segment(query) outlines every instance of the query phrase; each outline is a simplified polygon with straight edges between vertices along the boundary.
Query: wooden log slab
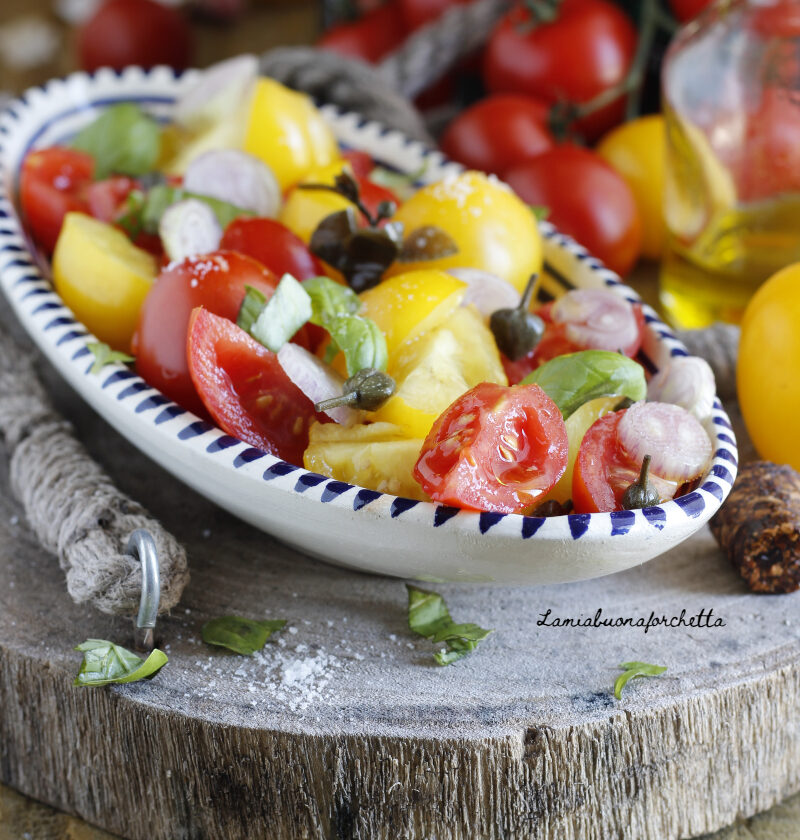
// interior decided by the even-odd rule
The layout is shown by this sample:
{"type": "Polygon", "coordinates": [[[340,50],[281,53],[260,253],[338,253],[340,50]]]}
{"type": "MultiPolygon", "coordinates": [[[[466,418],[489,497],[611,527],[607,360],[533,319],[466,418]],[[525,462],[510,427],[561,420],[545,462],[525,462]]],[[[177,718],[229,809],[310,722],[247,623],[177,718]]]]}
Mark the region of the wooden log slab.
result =
{"type": "Polygon", "coordinates": [[[0,462],[0,781],[126,838],[287,838],[505,838],[670,840],[709,832],[772,806],[800,788],[800,596],[750,596],[706,531],[668,554],[622,575],[541,589],[438,585],[456,618],[496,629],[471,657],[445,669],[432,664],[432,646],[406,629],[406,592],[401,582],[349,572],[310,560],[218,510],[148,462],[50,378],[61,408],[76,424],[82,439],[125,491],[144,502],[187,547],[193,577],[182,603],[157,629],[171,661],[151,682],[100,689],[72,688],[81,656],[71,648],[90,636],[131,644],[132,624],[71,603],[55,559],[39,549],[8,490],[6,464],[0,462]],[[228,613],[288,619],[289,626],[252,659],[226,654],[199,641],[204,621],[228,613]],[[712,610],[725,626],[649,629],[539,626],[540,615],[564,617],[678,615],[712,610]],[[620,702],[610,694],[619,662],[641,660],[669,666],[664,676],[630,682],[620,702]]]}

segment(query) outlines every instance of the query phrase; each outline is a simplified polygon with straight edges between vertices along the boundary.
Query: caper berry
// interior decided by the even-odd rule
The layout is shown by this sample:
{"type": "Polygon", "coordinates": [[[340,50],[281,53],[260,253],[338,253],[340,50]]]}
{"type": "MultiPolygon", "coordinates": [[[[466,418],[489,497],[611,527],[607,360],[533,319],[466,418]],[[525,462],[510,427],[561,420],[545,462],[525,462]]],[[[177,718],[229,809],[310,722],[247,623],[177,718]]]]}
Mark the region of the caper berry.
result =
{"type": "Polygon", "coordinates": [[[499,350],[511,361],[517,360],[528,354],[540,342],[545,330],[545,324],[541,318],[530,311],[530,304],[540,276],[534,273],[529,280],[518,306],[514,308],[506,308],[495,311],[490,318],[490,327],[499,350]]]}
{"type": "Polygon", "coordinates": [[[644,455],[642,465],[638,479],[627,488],[623,496],[622,504],[624,509],[629,510],[651,507],[660,503],[660,495],[648,480],[648,476],[651,459],[651,455],[644,455]]]}
{"type": "Polygon", "coordinates": [[[319,412],[341,406],[346,406],[369,411],[373,411],[379,408],[394,394],[396,386],[394,379],[386,373],[373,368],[363,368],[344,382],[342,395],[315,404],[315,410],[319,412]]]}

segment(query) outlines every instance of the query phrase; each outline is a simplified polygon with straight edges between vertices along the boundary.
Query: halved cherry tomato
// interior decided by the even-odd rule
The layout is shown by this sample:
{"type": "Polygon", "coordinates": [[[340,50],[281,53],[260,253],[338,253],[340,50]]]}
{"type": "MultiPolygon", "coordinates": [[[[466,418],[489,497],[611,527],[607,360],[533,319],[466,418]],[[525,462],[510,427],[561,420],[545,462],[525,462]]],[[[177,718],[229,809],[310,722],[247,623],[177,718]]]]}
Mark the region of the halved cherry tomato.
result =
{"type": "Polygon", "coordinates": [[[109,223],[114,223],[123,210],[124,204],[131,191],[139,187],[138,181],[127,176],[113,176],[106,179],[94,182],[87,187],[86,196],[91,215],[97,219],[109,223]]]}
{"type": "Polygon", "coordinates": [[[140,311],[137,328],[132,341],[132,351],[136,359],[136,371],[149,383],[183,406],[198,413],[203,413],[202,403],[192,383],[187,362],[186,347],[188,324],[192,310],[199,305],[221,317],[235,322],[245,294],[246,284],[258,289],[269,299],[279,281],[274,274],[254,259],[232,251],[219,251],[205,256],[188,258],[177,264],[164,269],[156,280],[140,311]]]}
{"type": "Polygon", "coordinates": [[[375,162],[371,155],[363,150],[355,149],[346,149],[341,152],[341,156],[348,161],[353,172],[353,174],[359,178],[367,179],[370,174],[376,166],[375,162]]]}
{"type": "Polygon", "coordinates": [[[464,508],[506,513],[520,513],[527,509],[552,488],[566,469],[568,457],[568,439],[563,417],[555,404],[538,385],[508,387],[482,382],[456,400],[435,422],[424,443],[414,471],[415,477],[425,491],[436,501],[464,508]]]}
{"type": "Polygon", "coordinates": [[[311,402],[288,378],[275,354],[257,342],[231,321],[198,307],[192,311],[189,322],[186,350],[192,380],[210,415],[225,432],[293,464],[302,465],[304,452],[308,444],[308,429],[314,419],[324,422],[326,418],[317,415],[311,402]]]}
{"type": "MultiPolygon", "coordinates": [[[[572,499],[574,510],[578,513],[609,512],[623,509],[622,501],[626,489],[638,479],[641,463],[634,462],[625,452],[618,438],[618,427],[626,412],[622,410],[605,415],[593,424],[586,433],[580,446],[573,473],[572,499]]],[[[651,472],[648,479],[663,500],[671,499],[678,488],[678,484],[658,477],[651,472]]]]}
{"type": "Polygon", "coordinates": [[[322,268],[317,260],[311,253],[305,243],[287,227],[276,220],[265,218],[250,218],[242,217],[231,222],[226,229],[220,244],[220,249],[237,251],[257,260],[279,277],[287,272],[299,280],[323,274],[322,268]]]}
{"type": "Polygon", "coordinates": [[[54,146],[29,153],[23,163],[20,178],[20,199],[23,213],[37,243],[50,253],[54,250],[64,218],[68,212],[79,212],[90,213],[85,192],[92,182],[95,162],[91,156],[81,151],[54,146]]]}

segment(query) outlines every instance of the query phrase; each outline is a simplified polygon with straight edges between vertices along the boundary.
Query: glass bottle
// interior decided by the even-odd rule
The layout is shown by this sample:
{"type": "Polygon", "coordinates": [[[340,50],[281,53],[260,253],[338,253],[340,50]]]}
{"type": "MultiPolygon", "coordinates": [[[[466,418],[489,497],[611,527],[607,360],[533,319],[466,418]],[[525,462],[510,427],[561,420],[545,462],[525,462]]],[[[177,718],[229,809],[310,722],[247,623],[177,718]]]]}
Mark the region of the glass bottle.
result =
{"type": "Polygon", "coordinates": [[[665,56],[662,79],[663,104],[667,129],[665,208],[668,242],[661,272],[661,302],[673,322],[680,327],[703,327],[715,320],[738,322],[750,296],[773,272],[800,259],[800,0],[721,0],[678,33],[665,56]]]}

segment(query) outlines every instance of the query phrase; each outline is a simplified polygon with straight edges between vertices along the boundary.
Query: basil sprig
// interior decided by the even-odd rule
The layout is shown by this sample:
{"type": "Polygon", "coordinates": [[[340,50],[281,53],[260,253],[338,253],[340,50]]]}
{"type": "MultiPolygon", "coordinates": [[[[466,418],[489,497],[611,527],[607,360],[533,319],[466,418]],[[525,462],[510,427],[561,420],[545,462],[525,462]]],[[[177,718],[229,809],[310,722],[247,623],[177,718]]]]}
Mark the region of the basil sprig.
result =
{"type": "Polygon", "coordinates": [[[417,588],[407,584],[408,596],[408,618],[409,628],[414,632],[428,639],[435,644],[444,643],[447,649],[434,653],[434,660],[441,666],[448,665],[462,658],[475,649],[478,643],[487,637],[493,631],[484,629],[473,623],[458,624],[453,621],[443,598],[437,593],[417,588]]]}
{"type": "Polygon", "coordinates": [[[94,357],[94,361],[90,369],[90,373],[95,374],[99,373],[106,365],[117,363],[127,364],[135,361],[135,357],[123,352],[113,350],[108,344],[101,342],[91,342],[86,345],[94,357]]]}
{"type": "Polygon", "coordinates": [[[542,365],[522,380],[522,384],[538,384],[556,404],[565,420],[586,402],[599,397],[617,395],[638,401],[646,397],[646,382],[643,368],[636,361],[618,353],[599,350],[587,350],[556,357],[542,365]]]}
{"type": "Polygon", "coordinates": [[[145,660],[127,649],[105,640],[90,639],[74,648],[84,654],[83,662],[73,684],[77,686],[100,686],[112,683],[129,683],[152,677],[167,663],[168,659],[165,653],[157,649],[152,651],[145,660]]]}
{"type": "Polygon", "coordinates": [[[133,238],[141,232],[155,234],[159,232],[159,224],[164,213],[168,208],[182,200],[193,199],[201,201],[209,206],[223,230],[235,219],[244,216],[253,217],[252,212],[218,199],[190,192],[180,187],[176,187],[165,184],[157,184],[146,191],[134,190],[129,194],[125,213],[117,221],[133,238]]]}
{"type": "Polygon", "coordinates": [[[121,103],[107,108],[97,119],[82,129],[72,141],[72,147],[86,152],[92,156],[95,162],[94,177],[99,180],[103,179],[114,173],[135,176],[142,175],[154,169],[160,156],[161,146],[161,128],[155,120],[148,116],[134,103],[121,103]]]}
{"type": "Polygon", "coordinates": [[[203,641],[211,645],[224,647],[242,655],[252,655],[263,648],[272,633],[280,631],[286,624],[286,620],[254,620],[238,616],[225,616],[210,620],[202,628],[201,633],[203,641]]]}
{"type": "Polygon", "coordinates": [[[616,680],[614,684],[614,695],[617,700],[621,699],[621,694],[622,690],[629,680],[639,677],[657,676],[663,673],[667,670],[667,666],[660,666],[642,662],[634,661],[632,662],[621,663],[618,667],[624,671],[616,680]]]}

